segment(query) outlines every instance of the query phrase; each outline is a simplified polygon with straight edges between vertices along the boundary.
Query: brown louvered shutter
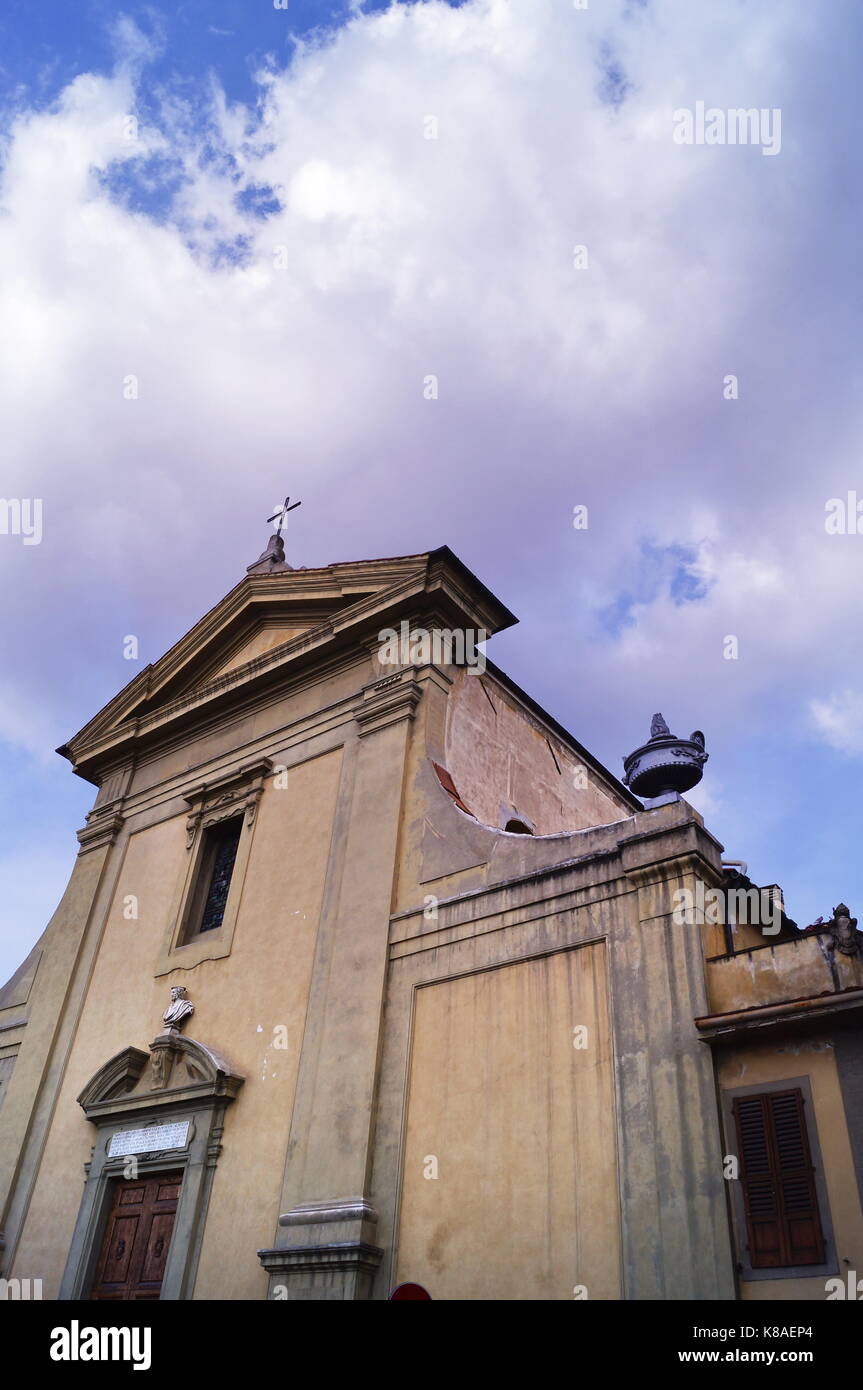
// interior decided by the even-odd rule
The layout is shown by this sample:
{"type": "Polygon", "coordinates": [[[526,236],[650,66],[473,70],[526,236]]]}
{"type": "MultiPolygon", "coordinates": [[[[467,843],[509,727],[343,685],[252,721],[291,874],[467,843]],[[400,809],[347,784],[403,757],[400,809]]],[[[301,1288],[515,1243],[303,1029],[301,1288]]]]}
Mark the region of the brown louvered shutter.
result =
{"type": "Polygon", "coordinates": [[[734,1099],[734,1111],[737,1131],[750,1260],[753,1268],[789,1267],[824,1263],[825,1254],[801,1091],[796,1089],[734,1099]]]}

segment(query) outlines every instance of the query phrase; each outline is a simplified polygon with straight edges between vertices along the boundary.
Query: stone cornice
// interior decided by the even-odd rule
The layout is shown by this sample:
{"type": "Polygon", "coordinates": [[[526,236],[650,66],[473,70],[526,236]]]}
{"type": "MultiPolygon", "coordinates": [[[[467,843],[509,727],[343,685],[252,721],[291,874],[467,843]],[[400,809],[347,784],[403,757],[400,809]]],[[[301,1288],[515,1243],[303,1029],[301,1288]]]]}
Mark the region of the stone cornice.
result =
{"type": "Polygon", "coordinates": [[[860,1013],[863,1009],[863,988],[765,1004],[726,1013],[698,1016],[694,1021],[702,1040],[711,1044],[728,1044],[741,1038],[781,1032],[789,1027],[798,1037],[803,1026],[818,1028],[830,1023],[836,1016],[860,1013]]]}
{"type": "Polygon", "coordinates": [[[382,1248],[363,1242],[352,1241],[327,1245],[261,1250],[257,1252],[261,1264],[269,1274],[277,1274],[295,1270],[327,1270],[375,1272],[384,1253],[382,1248]]]}
{"type": "Polygon", "coordinates": [[[624,864],[623,871],[628,881],[638,888],[675,881],[680,877],[692,875],[700,877],[711,886],[720,886],[723,881],[721,870],[717,870],[710,860],[696,850],[682,849],[677,853],[645,864],[629,867],[624,864]]]}

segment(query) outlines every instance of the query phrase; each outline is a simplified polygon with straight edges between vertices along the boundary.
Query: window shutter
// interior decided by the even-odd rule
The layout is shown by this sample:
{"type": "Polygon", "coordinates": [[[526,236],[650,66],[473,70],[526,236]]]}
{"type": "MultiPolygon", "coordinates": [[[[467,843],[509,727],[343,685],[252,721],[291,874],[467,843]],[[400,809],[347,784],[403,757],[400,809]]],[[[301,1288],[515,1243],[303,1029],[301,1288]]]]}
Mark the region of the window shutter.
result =
{"type": "Polygon", "coordinates": [[[776,1185],[768,1136],[768,1124],[763,1095],[734,1100],[734,1106],[746,1217],[748,1245],[752,1268],[780,1267],[784,1262],[781,1222],[776,1185]]]}
{"type": "Polygon", "coordinates": [[[789,1260],[790,1265],[819,1264],[824,1261],[825,1255],[801,1090],[768,1095],[771,1112],[781,1203],[785,1221],[789,1260]]]}
{"type": "Polygon", "coordinates": [[[825,1255],[801,1091],[796,1089],[734,1099],[734,1111],[737,1131],[750,1260],[753,1268],[787,1267],[823,1263],[825,1255]]]}

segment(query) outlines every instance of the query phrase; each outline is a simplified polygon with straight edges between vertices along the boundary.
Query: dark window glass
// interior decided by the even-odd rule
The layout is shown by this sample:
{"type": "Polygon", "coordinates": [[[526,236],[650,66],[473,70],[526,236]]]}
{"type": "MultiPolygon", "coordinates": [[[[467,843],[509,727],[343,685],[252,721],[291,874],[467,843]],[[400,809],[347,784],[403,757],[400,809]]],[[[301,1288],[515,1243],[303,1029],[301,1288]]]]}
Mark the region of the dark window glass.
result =
{"type": "Polygon", "coordinates": [[[242,824],[242,818],[235,818],[207,830],[208,843],[202,868],[204,875],[210,875],[198,930],[202,932],[218,928],[222,923],[235,862],[242,824]]]}

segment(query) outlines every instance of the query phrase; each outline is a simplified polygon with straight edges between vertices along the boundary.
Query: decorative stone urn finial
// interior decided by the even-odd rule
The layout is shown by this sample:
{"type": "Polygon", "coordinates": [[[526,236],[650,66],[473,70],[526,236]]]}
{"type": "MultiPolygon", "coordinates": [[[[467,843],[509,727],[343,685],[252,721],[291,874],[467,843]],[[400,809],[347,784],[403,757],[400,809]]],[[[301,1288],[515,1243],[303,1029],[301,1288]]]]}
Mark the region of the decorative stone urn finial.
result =
{"type": "Polygon", "coordinates": [[[185,1021],[194,1011],[194,1006],[186,997],[186,991],[184,986],[171,986],[171,1002],[163,1016],[163,1021],[169,1031],[177,1032],[185,1021]]]}
{"type": "Polygon", "coordinates": [[[672,734],[660,712],[652,718],[649,741],[624,758],[624,782],[636,795],[650,800],[661,797],[673,799],[697,785],[703,774],[703,766],[709,756],[705,751],[705,736],[700,730],[695,730],[688,739],[681,739],[672,734]]]}

